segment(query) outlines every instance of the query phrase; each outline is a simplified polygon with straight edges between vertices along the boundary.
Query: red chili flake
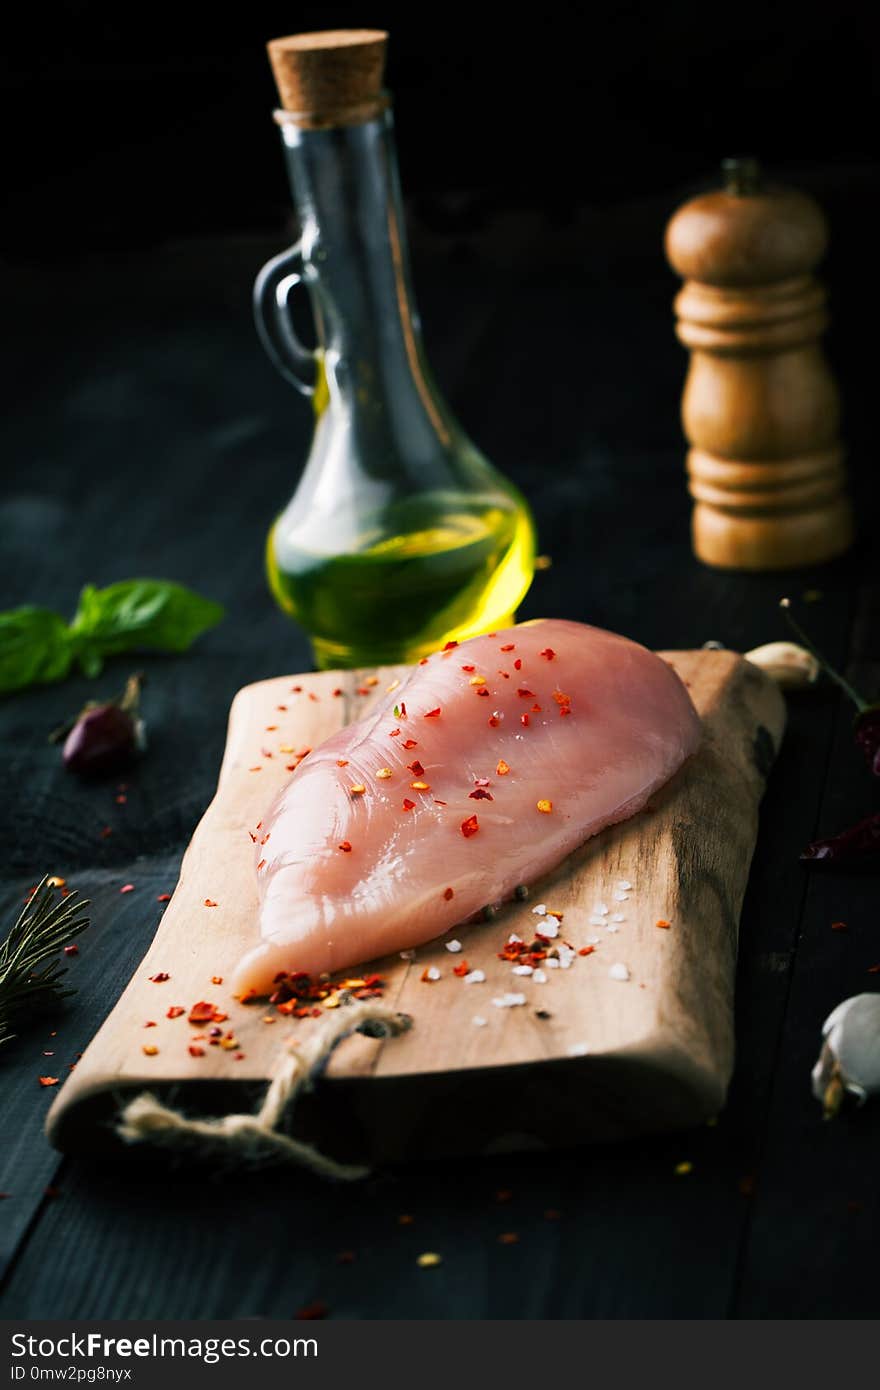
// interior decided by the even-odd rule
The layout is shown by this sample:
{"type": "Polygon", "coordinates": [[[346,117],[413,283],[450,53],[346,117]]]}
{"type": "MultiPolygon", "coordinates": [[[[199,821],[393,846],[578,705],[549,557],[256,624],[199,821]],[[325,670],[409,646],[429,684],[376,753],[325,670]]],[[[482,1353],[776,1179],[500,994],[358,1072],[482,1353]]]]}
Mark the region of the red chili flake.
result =
{"type": "Polygon", "coordinates": [[[308,699],[314,702],[318,702],[320,697],[314,692],[309,692],[308,699]]]}
{"type": "Polygon", "coordinates": [[[407,765],[407,769],[412,772],[415,777],[418,777],[424,774],[425,770],[420,761],[416,758],[412,763],[407,765]]]}
{"type": "Polygon", "coordinates": [[[489,726],[493,728],[499,727],[501,720],[500,712],[496,711],[489,717],[488,722],[489,726]]]}
{"type": "Polygon", "coordinates": [[[211,1019],[215,1023],[219,1023],[227,1020],[229,1015],[216,1009],[215,1009],[211,1019]]]}
{"type": "Polygon", "coordinates": [[[171,894],[167,893],[162,893],[164,894],[157,895],[157,902],[168,902],[171,898],[171,894]]]}
{"type": "Polygon", "coordinates": [[[119,890],[120,894],[126,894],[134,890],[134,885],[130,883],[122,886],[119,890]]]}
{"type": "Polygon", "coordinates": [[[522,659],[516,658],[513,664],[515,670],[519,671],[522,667],[522,659]]]}
{"type": "Polygon", "coordinates": [[[398,1224],[406,1226],[414,1224],[415,1220],[414,1216],[407,1213],[398,1215],[398,1224]]]}
{"type": "Polygon", "coordinates": [[[406,739],[402,746],[407,751],[413,748],[418,746],[417,741],[412,739],[406,739]]]}
{"type": "Polygon", "coordinates": [[[291,687],[291,693],[301,693],[304,688],[300,685],[295,685],[291,687]]]}
{"type": "Polygon", "coordinates": [[[528,727],[530,724],[530,717],[528,713],[521,714],[521,723],[524,727],[528,727]]]}
{"type": "Polygon", "coordinates": [[[275,731],[279,728],[277,724],[273,724],[271,725],[265,726],[265,731],[275,731]]]}
{"type": "Polygon", "coordinates": [[[446,901],[450,901],[454,896],[454,891],[452,887],[447,887],[444,891],[443,896],[446,901]]]}
{"type": "Polygon", "coordinates": [[[347,853],[351,852],[352,848],[351,844],[347,839],[338,844],[338,849],[343,852],[347,853]]]}
{"type": "Polygon", "coordinates": [[[169,972],[158,972],[157,974],[149,978],[151,982],[160,983],[166,982],[171,978],[169,972]]]}
{"type": "Polygon", "coordinates": [[[553,698],[560,707],[568,707],[571,703],[571,697],[558,689],[553,691],[553,698]]]}
{"type": "Polygon", "coordinates": [[[217,902],[208,898],[204,899],[204,906],[210,908],[214,908],[218,906],[217,902]]]}
{"type": "Polygon", "coordinates": [[[464,664],[461,668],[463,672],[469,673],[473,673],[475,670],[475,666],[472,664],[464,664]]]}
{"type": "Polygon", "coordinates": [[[257,765],[249,768],[248,770],[251,772],[256,772],[261,770],[261,765],[257,765]]]}
{"type": "Polygon", "coordinates": [[[500,1204],[505,1204],[509,1202],[513,1199],[513,1191],[509,1189],[500,1189],[495,1194],[495,1201],[500,1204]]]}
{"type": "Polygon", "coordinates": [[[655,924],[656,927],[662,929],[668,929],[671,927],[671,923],[664,919],[658,919],[655,924]]]}
{"type": "Polygon", "coordinates": [[[403,810],[408,812],[414,808],[415,804],[413,801],[408,798],[404,798],[402,805],[403,810]]]}
{"type": "Polygon", "coordinates": [[[440,800],[436,798],[432,798],[435,804],[442,806],[446,806],[448,803],[444,800],[440,800]]]}
{"type": "Polygon", "coordinates": [[[521,698],[534,698],[534,692],[526,687],[517,687],[517,695],[521,698]]]}
{"type": "Polygon", "coordinates": [[[337,759],[337,766],[344,767],[348,765],[348,759],[337,759]]]}
{"type": "Polygon", "coordinates": [[[478,818],[475,813],[461,823],[461,832],[465,838],[469,838],[478,832],[479,828],[478,818]]]}
{"type": "Polygon", "coordinates": [[[337,1264],[347,1265],[352,1264],[356,1261],[356,1253],[351,1250],[342,1250],[337,1255],[337,1264]]]}
{"type": "MultiPolygon", "coordinates": [[[[155,1021],[147,1021],[144,1025],[145,1028],[152,1028],[158,1026],[155,1021]]],[[[53,1055],[51,1054],[44,1054],[45,1055],[53,1055]]]]}
{"type": "Polygon", "coordinates": [[[418,664],[421,666],[427,664],[428,664],[428,657],[424,657],[420,659],[418,664]]]}
{"type": "Polygon", "coordinates": [[[172,1019],[179,1017],[185,1013],[185,1009],[180,1006],[170,1006],[165,1017],[172,1019]]]}
{"type": "Polygon", "coordinates": [[[506,671],[499,669],[497,673],[505,679],[510,679],[510,673],[506,671]]]}
{"type": "Polygon", "coordinates": [[[454,640],[450,640],[444,645],[443,651],[450,651],[458,647],[459,643],[454,640]]]}
{"type": "Polygon", "coordinates": [[[437,707],[423,714],[423,718],[430,718],[439,717],[441,713],[441,707],[437,707]]]}
{"type": "Polygon", "coordinates": [[[595,952],[595,946],[590,945],[581,948],[577,951],[579,956],[585,957],[595,952]]]}
{"type": "Polygon", "coordinates": [[[552,1208],[548,1208],[543,1212],[544,1219],[550,1221],[557,1221],[561,1219],[561,1213],[558,1209],[552,1208]]]}
{"type": "Polygon", "coordinates": [[[188,1021],[191,1024],[197,1024],[210,1022],[214,1020],[215,1004],[205,1001],[199,1001],[192,1006],[189,1012],[188,1021]]]}
{"type": "Polygon", "coordinates": [[[880,973],[880,963],[868,967],[867,973],[875,974],[880,973]]]}
{"type": "Polygon", "coordinates": [[[115,800],[117,804],[123,805],[127,803],[127,797],[124,793],[116,794],[115,800]]]}
{"type": "Polygon", "coordinates": [[[554,659],[556,655],[555,651],[549,647],[540,651],[539,655],[550,661],[554,659]]]}
{"type": "Polygon", "coordinates": [[[100,838],[105,839],[110,837],[113,833],[112,828],[106,825],[100,832],[100,838]]]}
{"type": "Polygon", "coordinates": [[[366,696],[370,694],[370,688],[366,686],[360,686],[356,688],[356,693],[361,696],[366,696]]]}
{"type": "Polygon", "coordinates": [[[505,1232],[498,1235],[498,1243],[505,1245],[511,1245],[519,1242],[519,1235],[515,1232],[505,1232]]]}
{"type": "Polygon", "coordinates": [[[407,712],[405,702],[401,702],[399,705],[395,705],[393,710],[395,718],[400,719],[407,719],[407,712]]]}
{"type": "Polygon", "coordinates": [[[478,800],[485,799],[490,801],[495,800],[489,791],[482,787],[478,787],[469,793],[469,798],[478,800]]]}
{"type": "Polygon", "coordinates": [[[293,772],[297,769],[298,763],[285,764],[285,770],[293,772]]]}
{"type": "Polygon", "coordinates": [[[258,863],[256,867],[258,872],[264,868],[267,862],[265,858],[262,858],[258,863]]]}
{"type": "Polygon", "coordinates": [[[501,646],[500,649],[503,652],[509,652],[515,650],[515,643],[510,643],[501,646]]]}
{"type": "Polygon", "coordinates": [[[223,981],[223,977],[216,975],[211,977],[212,984],[217,985],[222,985],[223,981]]]}
{"type": "Polygon", "coordinates": [[[286,712],[289,707],[285,704],[280,704],[276,706],[277,711],[286,712]]]}
{"type": "Polygon", "coordinates": [[[295,1320],[318,1320],[326,1318],[330,1312],[327,1304],[319,1300],[315,1300],[299,1309],[294,1315],[295,1320]]]}
{"type": "Polygon", "coordinates": [[[490,691],[486,688],[480,688],[475,691],[477,696],[486,698],[490,698],[490,691]]]}
{"type": "Polygon", "coordinates": [[[420,981],[426,983],[436,983],[438,977],[429,975],[429,967],[425,967],[420,977],[420,981]]]}
{"type": "Polygon", "coordinates": [[[846,922],[841,921],[837,921],[831,923],[831,930],[834,931],[842,932],[848,931],[848,926],[846,922]]]}
{"type": "Polygon", "coordinates": [[[342,688],[335,688],[332,692],[332,697],[340,697],[344,694],[342,688]]]}
{"type": "Polygon", "coordinates": [[[189,1055],[195,1058],[205,1056],[205,1051],[204,1047],[197,1044],[189,1044],[188,1049],[189,1055]]]}
{"type": "Polygon", "coordinates": [[[463,959],[460,963],[453,967],[453,973],[458,977],[462,978],[470,972],[470,967],[468,961],[463,959]]]}
{"type": "Polygon", "coordinates": [[[40,1076],[38,1079],[41,1086],[46,1087],[50,1087],[58,1084],[59,1078],[48,1076],[40,1076]]]}
{"type": "Polygon", "coordinates": [[[496,769],[496,775],[501,776],[507,775],[510,771],[510,768],[504,759],[500,759],[497,764],[496,769]]]}

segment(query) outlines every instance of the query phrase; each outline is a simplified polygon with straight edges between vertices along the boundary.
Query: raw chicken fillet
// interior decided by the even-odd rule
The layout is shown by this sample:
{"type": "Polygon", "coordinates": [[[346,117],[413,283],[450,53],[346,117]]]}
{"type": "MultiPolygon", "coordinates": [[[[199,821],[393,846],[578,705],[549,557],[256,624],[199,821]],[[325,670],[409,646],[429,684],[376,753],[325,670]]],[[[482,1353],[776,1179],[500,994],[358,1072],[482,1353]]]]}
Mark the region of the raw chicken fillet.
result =
{"type": "Polygon", "coordinates": [[[655,654],[621,636],[572,622],[548,619],[477,637],[430,656],[375,711],[331,737],[302,762],[262,822],[269,838],[258,846],[262,941],[239,963],[234,983],[239,991],[269,992],[279,972],[331,972],[426,942],[540,878],[589,837],[638,811],[696,749],[700,738],[700,721],[679,676],[655,654]]]}

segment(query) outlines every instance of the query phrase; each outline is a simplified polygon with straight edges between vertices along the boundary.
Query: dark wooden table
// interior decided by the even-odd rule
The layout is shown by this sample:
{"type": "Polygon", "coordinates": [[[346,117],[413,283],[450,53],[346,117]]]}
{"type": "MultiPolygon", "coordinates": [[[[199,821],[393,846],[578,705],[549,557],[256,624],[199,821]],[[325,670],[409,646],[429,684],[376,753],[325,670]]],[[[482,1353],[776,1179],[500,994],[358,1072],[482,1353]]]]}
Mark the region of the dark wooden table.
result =
{"type": "MultiPolygon", "coordinates": [[[[141,574],[175,577],[224,602],[229,616],[186,657],[145,660],[150,748],[118,805],[115,784],[85,788],[63,772],[44,735],[88,696],[114,693],[135,662],[117,660],[93,686],[82,679],[16,696],[0,706],[0,833],[4,922],[42,871],[61,874],[93,901],[93,925],[69,971],[79,993],[58,1020],[27,1033],[0,1054],[0,1244],[7,1316],[285,1316],[318,1299],[338,1318],[874,1316],[880,1103],[826,1125],[808,1087],[823,1018],[846,995],[877,987],[880,944],[875,877],[807,876],[797,860],[801,845],[877,806],[876,788],[850,742],[850,713],[830,686],[791,702],[790,730],[770,785],[742,923],[738,994],[738,1065],[728,1104],[716,1126],[611,1148],[413,1167],[378,1174],[360,1187],[327,1187],[294,1172],[196,1172],[152,1156],[101,1165],[62,1159],[44,1142],[41,1123],[53,1093],[37,1085],[40,1072],[63,1076],[100,1024],[149,942],[187,840],[214,789],[230,699],[242,682],[309,667],[307,641],[275,611],[263,584],[261,548],[271,517],[293,489],[308,437],[309,412],[263,360],[249,320],[249,280],[282,238],[177,245],[76,264],[9,264],[1,271],[13,354],[4,376],[1,606],[33,601],[72,612],[79,585],[141,574]],[[441,1252],[438,1268],[417,1268],[418,1253],[441,1252]]],[[[863,540],[858,553],[825,570],[774,578],[711,573],[691,558],[677,409],[685,359],[672,338],[671,280],[658,249],[668,205],[638,204],[554,219],[523,213],[469,219],[422,208],[415,239],[417,286],[436,374],[467,429],[531,497],[552,568],[538,575],[521,615],[559,614],[612,627],[654,646],[695,647],[712,638],[740,651],[783,634],[776,603],[782,593],[822,592],[807,611],[815,638],[867,688],[880,686],[875,615],[874,365],[859,349],[867,230],[859,210],[877,175],[858,170],[815,177],[836,227],[834,356],[843,381],[863,540]]]]}

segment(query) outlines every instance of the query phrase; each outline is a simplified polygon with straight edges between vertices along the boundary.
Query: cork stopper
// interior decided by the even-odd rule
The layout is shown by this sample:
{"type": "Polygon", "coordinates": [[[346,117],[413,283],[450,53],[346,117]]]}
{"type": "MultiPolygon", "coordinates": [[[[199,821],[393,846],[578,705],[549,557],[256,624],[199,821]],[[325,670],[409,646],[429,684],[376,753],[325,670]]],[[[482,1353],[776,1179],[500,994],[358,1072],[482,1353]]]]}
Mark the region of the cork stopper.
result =
{"type": "Polygon", "coordinates": [[[283,110],[277,114],[277,119],[294,123],[310,129],[358,123],[371,119],[389,104],[382,86],[388,34],[380,30],[334,30],[293,35],[272,40],[266,45],[283,110]]]}

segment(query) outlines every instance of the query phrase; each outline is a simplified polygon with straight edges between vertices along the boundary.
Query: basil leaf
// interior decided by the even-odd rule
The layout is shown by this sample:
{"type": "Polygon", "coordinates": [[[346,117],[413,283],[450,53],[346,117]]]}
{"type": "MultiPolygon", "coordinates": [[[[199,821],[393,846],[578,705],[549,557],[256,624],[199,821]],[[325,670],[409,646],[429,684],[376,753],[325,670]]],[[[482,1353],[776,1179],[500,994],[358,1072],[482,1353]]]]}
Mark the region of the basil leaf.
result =
{"type": "Polygon", "coordinates": [[[69,672],[72,656],[67,625],[59,615],[47,609],[30,606],[26,606],[0,614],[0,693],[8,693],[36,683],[50,683],[61,679],[69,672]]]}
{"type": "Polygon", "coordinates": [[[119,582],[100,590],[90,585],[84,587],[70,631],[77,657],[87,675],[100,670],[103,656],[140,648],[154,648],[166,651],[179,652],[186,650],[201,633],[214,626],[222,619],[224,611],[221,606],[176,583],[158,580],[132,580],[119,582]]]}

